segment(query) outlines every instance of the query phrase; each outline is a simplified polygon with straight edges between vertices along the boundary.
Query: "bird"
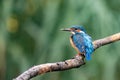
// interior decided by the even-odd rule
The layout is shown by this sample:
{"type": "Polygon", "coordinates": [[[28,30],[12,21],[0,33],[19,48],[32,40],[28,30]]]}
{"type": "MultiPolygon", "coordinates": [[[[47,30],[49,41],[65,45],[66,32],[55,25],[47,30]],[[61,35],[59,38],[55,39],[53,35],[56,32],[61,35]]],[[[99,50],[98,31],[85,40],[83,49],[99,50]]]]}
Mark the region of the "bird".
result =
{"type": "Polygon", "coordinates": [[[77,52],[79,55],[83,55],[84,56],[86,60],[91,60],[91,54],[93,53],[94,49],[92,42],[92,38],[87,34],[85,28],[84,27],[80,25],[81,26],[77,25],[75,25],[70,28],[65,28],[60,30],[65,31],[67,31],[71,33],[70,40],[70,42],[72,46],[77,52]]]}

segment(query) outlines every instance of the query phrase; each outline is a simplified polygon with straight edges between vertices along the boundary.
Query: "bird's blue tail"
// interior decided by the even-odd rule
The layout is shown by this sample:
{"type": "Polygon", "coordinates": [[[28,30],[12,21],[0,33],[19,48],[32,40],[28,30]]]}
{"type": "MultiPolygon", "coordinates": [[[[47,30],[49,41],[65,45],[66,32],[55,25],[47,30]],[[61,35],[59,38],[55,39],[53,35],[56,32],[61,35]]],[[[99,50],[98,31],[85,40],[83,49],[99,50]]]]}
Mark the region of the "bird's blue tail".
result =
{"type": "Polygon", "coordinates": [[[91,54],[86,54],[85,56],[86,60],[91,60],[91,54]]]}

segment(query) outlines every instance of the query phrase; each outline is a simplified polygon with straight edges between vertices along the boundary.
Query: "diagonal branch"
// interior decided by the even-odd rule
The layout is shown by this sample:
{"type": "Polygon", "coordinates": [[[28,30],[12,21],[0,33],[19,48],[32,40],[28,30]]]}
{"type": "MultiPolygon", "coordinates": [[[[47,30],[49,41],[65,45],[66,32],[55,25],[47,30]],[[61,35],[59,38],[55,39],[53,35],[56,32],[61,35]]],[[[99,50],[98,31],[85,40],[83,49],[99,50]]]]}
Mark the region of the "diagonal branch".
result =
{"type": "MultiPolygon", "coordinates": [[[[20,75],[15,79],[13,80],[28,80],[38,75],[49,72],[58,71],[69,70],[67,69],[77,68],[85,64],[84,59],[85,58],[81,55],[76,55],[74,58],[66,60],[62,62],[49,63],[43,64],[38,65],[31,68],[26,71],[20,75]]],[[[107,44],[109,44],[116,41],[120,40],[120,33],[118,33],[113,35],[112,35],[108,37],[106,37],[102,39],[100,39],[93,41],[94,49],[95,50],[98,48],[107,44]]]]}
{"type": "Polygon", "coordinates": [[[115,33],[117,34],[111,35],[111,36],[100,39],[93,41],[94,47],[95,50],[100,47],[114,42],[120,40],[120,33],[115,33]]]}

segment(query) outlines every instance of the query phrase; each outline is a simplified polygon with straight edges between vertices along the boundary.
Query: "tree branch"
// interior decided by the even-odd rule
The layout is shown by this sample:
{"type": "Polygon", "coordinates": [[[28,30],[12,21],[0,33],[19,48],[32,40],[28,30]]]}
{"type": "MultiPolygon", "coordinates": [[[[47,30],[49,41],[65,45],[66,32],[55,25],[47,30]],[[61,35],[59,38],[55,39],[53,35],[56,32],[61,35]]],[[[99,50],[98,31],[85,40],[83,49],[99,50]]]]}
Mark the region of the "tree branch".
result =
{"type": "MultiPolygon", "coordinates": [[[[85,64],[84,59],[85,58],[81,55],[77,55],[73,58],[68,60],[66,60],[62,62],[49,63],[43,64],[38,65],[31,68],[26,71],[20,75],[15,79],[13,80],[28,80],[38,75],[49,72],[58,71],[69,70],[67,69],[77,68],[85,64]]],[[[94,51],[95,50],[98,48],[107,44],[109,44],[116,41],[120,40],[120,33],[119,33],[112,35],[108,37],[106,37],[102,39],[95,40],[93,43],[94,47],[94,51]]]]}
{"type": "Polygon", "coordinates": [[[115,33],[117,34],[111,35],[111,36],[100,39],[96,40],[93,42],[94,48],[95,50],[100,47],[114,42],[120,40],[120,33],[115,33]]]}

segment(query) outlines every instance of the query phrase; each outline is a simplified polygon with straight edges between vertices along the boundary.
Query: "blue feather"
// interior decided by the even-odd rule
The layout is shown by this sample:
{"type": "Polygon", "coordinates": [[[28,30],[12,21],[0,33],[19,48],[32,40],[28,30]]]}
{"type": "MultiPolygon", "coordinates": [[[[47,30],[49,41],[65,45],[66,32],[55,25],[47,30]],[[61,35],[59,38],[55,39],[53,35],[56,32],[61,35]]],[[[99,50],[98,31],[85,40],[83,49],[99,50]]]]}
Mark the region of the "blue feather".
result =
{"type": "Polygon", "coordinates": [[[84,32],[74,32],[76,33],[72,35],[73,39],[73,42],[80,52],[80,53],[84,53],[86,58],[86,60],[90,60],[91,59],[91,55],[94,50],[92,42],[91,37],[84,32]]]}

